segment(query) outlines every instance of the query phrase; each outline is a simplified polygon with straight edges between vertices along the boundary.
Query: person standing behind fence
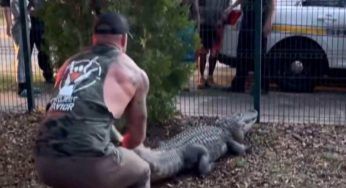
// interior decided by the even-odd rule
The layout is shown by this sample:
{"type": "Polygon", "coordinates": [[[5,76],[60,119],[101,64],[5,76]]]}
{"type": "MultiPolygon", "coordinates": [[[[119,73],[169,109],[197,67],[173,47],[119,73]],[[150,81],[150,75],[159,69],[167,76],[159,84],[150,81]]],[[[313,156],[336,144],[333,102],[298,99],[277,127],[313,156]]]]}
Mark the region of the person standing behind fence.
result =
{"type": "Polygon", "coordinates": [[[215,85],[214,81],[213,76],[216,65],[217,59],[217,51],[213,50],[213,46],[218,42],[218,36],[217,29],[221,22],[224,10],[229,6],[231,0],[199,0],[199,9],[201,21],[200,30],[200,36],[202,43],[202,48],[199,52],[200,59],[199,62],[199,73],[200,75],[197,88],[201,89],[210,86],[215,85]],[[204,72],[207,60],[207,54],[210,53],[208,63],[209,61],[209,68],[207,80],[204,79],[204,72]]]}
{"type": "Polygon", "coordinates": [[[179,35],[184,43],[190,47],[184,59],[186,61],[190,61],[194,62],[198,58],[197,55],[198,54],[196,50],[191,44],[193,41],[193,36],[196,31],[199,32],[200,30],[200,16],[199,11],[198,0],[180,0],[180,6],[183,7],[187,7],[188,9],[188,20],[194,22],[194,26],[186,28],[181,32],[180,31],[179,35]]]}
{"type": "MultiPolygon", "coordinates": [[[[8,36],[12,36],[16,46],[17,60],[18,61],[17,70],[18,93],[19,96],[26,97],[27,95],[27,87],[25,75],[25,64],[23,50],[23,45],[21,27],[20,15],[19,6],[19,0],[1,0],[1,5],[4,9],[5,20],[6,22],[6,31],[8,36]]],[[[28,27],[29,29],[31,25],[30,22],[30,18],[28,14],[27,16],[28,23],[28,27]]],[[[34,93],[38,93],[40,92],[37,88],[33,88],[34,93]]],[[[24,1],[25,5],[28,5],[28,1],[26,0],[24,1]]]]}
{"type": "Polygon", "coordinates": [[[188,6],[189,8],[189,15],[188,13],[189,20],[195,21],[197,29],[198,32],[200,29],[200,21],[199,4],[199,0],[182,0],[181,3],[182,6],[188,6]]]}
{"type": "Polygon", "coordinates": [[[30,15],[31,24],[30,37],[30,41],[31,52],[32,54],[33,50],[35,44],[37,51],[38,49],[38,64],[43,73],[44,80],[48,83],[54,83],[53,72],[53,70],[50,62],[49,57],[45,51],[44,52],[44,47],[45,41],[43,36],[44,34],[44,22],[39,18],[37,14],[38,10],[42,8],[44,1],[42,0],[29,0],[29,4],[28,7],[30,15]]]}
{"type": "MultiPolygon", "coordinates": [[[[225,90],[236,92],[245,92],[245,82],[248,72],[250,66],[254,66],[254,51],[255,29],[255,19],[254,0],[238,0],[232,5],[226,9],[225,14],[228,14],[232,9],[240,4],[242,11],[242,19],[238,38],[237,55],[238,60],[237,65],[237,70],[235,78],[234,78],[230,87],[225,90]]],[[[266,54],[267,38],[270,33],[272,29],[272,24],[274,19],[274,15],[276,3],[276,0],[262,0],[262,23],[263,27],[262,34],[262,64],[261,69],[262,75],[261,84],[262,92],[266,93],[269,89],[268,68],[263,58],[266,54]]]]}

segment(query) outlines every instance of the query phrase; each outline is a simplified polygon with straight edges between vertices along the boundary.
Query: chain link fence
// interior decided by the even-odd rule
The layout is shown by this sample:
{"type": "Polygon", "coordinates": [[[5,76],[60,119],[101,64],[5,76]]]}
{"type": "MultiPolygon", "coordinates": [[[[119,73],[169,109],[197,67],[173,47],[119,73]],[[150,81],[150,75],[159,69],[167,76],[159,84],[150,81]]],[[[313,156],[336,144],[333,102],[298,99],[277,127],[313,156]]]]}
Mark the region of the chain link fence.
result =
{"type": "MultiPolygon", "coordinates": [[[[219,43],[212,48],[217,49],[217,64],[212,79],[208,75],[209,63],[205,64],[204,81],[200,75],[201,58],[196,59],[196,68],[185,89],[177,98],[176,107],[183,115],[192,116],[227,116],[233,113],[256,107],[260,112],[260,122],[329,124],[346,124],[346,0],[286,0],[277,0],[271,33],[266,38],[262,38],[261,29],[266,28],[265,23],[259,24],[264,16],[258,16],[266,7],[258,8],[263,1],[257,0],[250,6],[252,13],[245,15],[244,10],[239,6],[235,7],[228,16],[223,25],[218,27],[214,34],[206,37],[219,37],[219,43]],[[261,90],[261,81],[268,81],[268,92],[261,90]],[[234,89],[237,84],[241,87],[240,90],[234,89]],[[239,83],[235,83],[234,79],[238,79],[239,83]],[[244,43],[242,47],[237,46],[244,43]],[[246,24],[244,19],[248,19],[246,24]]],[[[18,84],[17,80],[18,64],[16,53],[17,48],[12,37],[7,35],[6,24],[3,11],[1,11],[0,26],[0,112],[22,112],[28,110],[28,98],[18,95],[18,84]]],[[[31,55],[32,83],[35,92],[33,97],[36,108],[44,108],[49,99],[53,84],[46,81],[43,68],[39,66],[37,45],[35,46],[31,55]]]]}
{"type": "MultiPolygon", "coordinates": [[[[259,108],[261,122],[329,124],[337,124],[344,125],[346,121],[346,54],[346,8],[344,0],[277,0],[273,20],[272,31],[266,38],[262,38],[262,45],[258,41],[261,36],[261,27],[265,31],[266,14],[260,14],[258,6],[262,3],[262,11],[268,11],[268,1],[252,1],[252,4],[235,7],[227,19],[221,33],[222,38],[219,51],[216,69],[213,75],[215,84],[209,84],[210,86],[203,89],[197,89],[200,82],[201,75],[197,69],[194,76],[189,82],[188,89],[178,100],[178,106],[184,114],[195,116],[204,116],[229,115],[233,113],[251,108],[259,108]],[[269,81],[268,92],[259,90],[261,84],[260,77],[262,81],[269,81]],[[260,21],[262,16],[264,25],[258,26],[260,21]],[[262,58],[259,58],[258,53],[262,54],[262,58]],[[258,66],[261,59],[261,66],[258,66]]],[[[208,67],[203,75],[208,78],[208,67]]]]}
{"type": "MultiPolygon", "coordinates": [[[[29,101],[33,101],[35,102],[34,107],[39,108],[43,107],[49,99],[49,94],[52,88],[52,82],[47,82],[45,78],[44,72],[47,72],[45,67],[42,64],[49,64],[48,60],[42,61],[42,55],[38,53],[38,49],[43,49],[43,45],[39,45],[37,38],[42,38],[42,27],[32,16],[28,21],[28,36],[27,41],[29,50],[27,52],[23,47],[23,43],[21,43],[22,33],[18,25],[22,23],[15,18],[9,5],[6,4],[1,6],[0,21],[0,46],[1,50],[0,55],[1,62],[0,63],[0,112],[24,112],[29,110],[30,105],[28,105],[29,101]],[[28,71],[24,69],[28,67],[32,68],[31,69],[30,79],[31,78],[33,94],[32,100],[30,100],[28,92],[22,92],[23,88],[21,87],[27,88],[27,84],[21,85],[19,84],[24,82],[19,80],[27,79],[26,76],[28,71]],[[11,19],[13,24],[9,26],[6,20],[6,10],[11,19]],[[32,62],[26,61],[24,55],[27,54],[32,62]],[[30,65],[26,67],[19,63],[21,61],[25,61],[25,65],[30,65]],[[32,53],[30,53],[30,48],[32,48],[32,53]],[[39,63],[39,59],[41,59],[41,65],[39,63]]],[[[16,5],[19,8],[20,3],[16,5]]]]}

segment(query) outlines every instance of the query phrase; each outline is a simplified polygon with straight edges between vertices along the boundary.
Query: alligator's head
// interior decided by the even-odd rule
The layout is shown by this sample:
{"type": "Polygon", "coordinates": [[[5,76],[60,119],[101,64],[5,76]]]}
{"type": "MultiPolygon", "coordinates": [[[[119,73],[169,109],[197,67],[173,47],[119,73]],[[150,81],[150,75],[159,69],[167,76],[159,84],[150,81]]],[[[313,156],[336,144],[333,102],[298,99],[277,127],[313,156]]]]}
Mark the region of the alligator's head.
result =
{"type": "Polygon", "coordinates": [[[222,127],[230,132],[234,138],[238,141],[242,142],[244,138],[244,135],[252,128],[253,124],[257,121],[258,113],[256,110],[250,110],[241,113],[237,113],[229,117],[223,117],[216,120],[215,125],[218,126],[222,127]]]}

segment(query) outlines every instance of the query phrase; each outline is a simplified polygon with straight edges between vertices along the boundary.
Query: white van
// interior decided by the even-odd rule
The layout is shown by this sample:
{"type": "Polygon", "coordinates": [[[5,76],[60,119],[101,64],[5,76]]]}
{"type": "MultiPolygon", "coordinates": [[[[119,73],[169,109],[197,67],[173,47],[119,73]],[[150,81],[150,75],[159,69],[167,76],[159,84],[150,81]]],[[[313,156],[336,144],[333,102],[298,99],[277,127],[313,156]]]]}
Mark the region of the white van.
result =
{"type": "MultiPolygon", "coordinates": [[[[271,68],[271,79],[277,83],[283,90],[292,91],[312,91],[314,87],[322,77],[326,75],[331,76],[336,73],[346,70],[346,0],[299,0],[289,5],[286,3],[278,3],[276,10],[275,20],[273,26],[273,30],[268,39],[267,49],[268,59],[267,63],[271,68]]],[[[242,63],[236,61],[236,52],[241,15],[233,25],[226,25],[224,31],[224,36],[219,57],[221,62],[234,67],[236,63],[242,63]]],[[[233,11],[240,11],[239,7],[233,11]]]]}

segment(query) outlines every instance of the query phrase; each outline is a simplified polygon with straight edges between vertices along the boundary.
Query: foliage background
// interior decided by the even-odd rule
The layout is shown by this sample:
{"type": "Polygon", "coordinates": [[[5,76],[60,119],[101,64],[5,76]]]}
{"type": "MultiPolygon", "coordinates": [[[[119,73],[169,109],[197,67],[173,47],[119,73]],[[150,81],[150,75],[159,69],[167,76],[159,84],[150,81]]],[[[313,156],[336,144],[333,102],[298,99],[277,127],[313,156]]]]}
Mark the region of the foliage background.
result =
{"type": "Polygon", "coordinates": [[[194,32],[190,35],[189,32],[195,26],[193,22],[188,20],[188,7],[184,7],[180,5],[179,1],[165,0],[98,0],[94,1],[88,0],[71,0],[67,1],[57,0],[49,0],[40,14],[45,23],[45,37],[49,45],[49,52],[53,62],[56,67],[61,66],[65,59],[84,48],[91,43],[92,26],[95,18],[93,11],[96,5],[101,8],[101,12],[108,11],[117,11],[128,17],[131,27],[131,33],[135,38],[129,39],[128,52],[129,56],[133,58],[137,64],[147,72],[150,80],[150,90],[148,98],[148,108],[149,120],[152,122],[161,122],[170,118],[175,114],[174,100],[176,95],[181,91],[183,86],[187,81],[192,70],[193,65],[184,62],[185,55],[197,48],[199,43],[198,35],[194,32]]]}

